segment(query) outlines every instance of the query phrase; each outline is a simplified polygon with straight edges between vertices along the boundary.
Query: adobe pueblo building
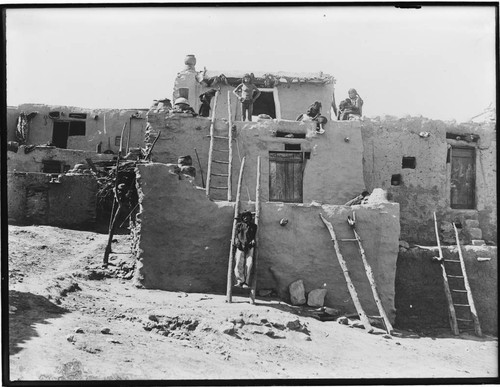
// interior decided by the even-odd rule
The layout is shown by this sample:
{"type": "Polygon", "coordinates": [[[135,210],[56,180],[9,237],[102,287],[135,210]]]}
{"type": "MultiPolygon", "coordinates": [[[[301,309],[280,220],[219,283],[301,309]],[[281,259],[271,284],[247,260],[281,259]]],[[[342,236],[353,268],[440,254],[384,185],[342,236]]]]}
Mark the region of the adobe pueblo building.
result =
{"type": "MultiPolygon", "coordinates": [[[[322,289],[324,305],[346,313],[357,313],[336,248],[340,250],[360,302],[368,315],[379,315],[366,271],[347,219],[355,214],[355,229],[359,235],[383,307],[391,322],[405,328],[415,325],[448,326],[448,305],[443,283],[442,265],[432,258],[438,256],[434,218],[435,213],[447,271],[456,274],[450,263],[459,260],[454,225],[457,229],[465,266],[483,332],[497,334],[496,121],[458,124],[422,118],[380,118],[345,121],[332,120],[328,111],[332,103],[335,79],[327,74],[253,73],[254,84],[262,91],[255,103],[253,121],[241,121],[241,105],[231,91],[241,82],[244,72],[197,71],[195,56],[188,56],[175,81],[173,100],[184,97],[197,113],[201,103],[198,95],[214,88],[219,91],[212,100],[210,117],[172,112],[169,100],[159,100],[147,111],[125,111],[108,116],[106,132],[99,112],[69,109],[63,118],[43,120],[53,109],[35,115],[30,122],[30,137],[17,153],[9,152],[9,212],[26,221],[27,199],[18,199],[30,194],[30,186],[48,187],[43,200],[51,201],[52,189],[43,167],[55,159],[62,165],[60,181],[65,181],[64,166],[84,162],[88,158],[113,160],[113,154],[96,154],[95,147],[100,144],[112,150],[124,121],[128,121],[130,133],[125,132],[130,145],[151,153],[151,161],[136,161],[135,182],[138,204],[130,225],[136,262],[135,283],[141,287],[188,292],[225,292],[228,273],[228,260],[235,208],[256,212],[257,191],[259,196],[257,287],[264,295],[273,292],[290,302],[290,284],[301,280],[306,294],[322,289]],[[79,128],[78,140],[71,138],[73,124],[69,124],[67,146],[39,147],[27,154],[21,149],[53,139],[72,111],[87,114],[84,134],[79,128]],[[315,101],[320,102],[328,122],[323,124],[324,134],[318,134],[316,121],[295,121],[315,101]],[[344,205],[365,190],[372,193],[359,204],[344,205]],[[333,226],[337,238],[336,247],[320,215],[333,226]]],[[[15,124],[9,124],[9,140],[15,140],[15,124]]],[[[12,117],[19,116],[21,108],[12,109],[12,117]]],[[[89,209],[93,206],[91,198],[83,200],[89,209]]],[[[81,177],[92,180],[92,173],[81,177]]],[[[29,109],[41,111],[40,105],[29,109]]]]}

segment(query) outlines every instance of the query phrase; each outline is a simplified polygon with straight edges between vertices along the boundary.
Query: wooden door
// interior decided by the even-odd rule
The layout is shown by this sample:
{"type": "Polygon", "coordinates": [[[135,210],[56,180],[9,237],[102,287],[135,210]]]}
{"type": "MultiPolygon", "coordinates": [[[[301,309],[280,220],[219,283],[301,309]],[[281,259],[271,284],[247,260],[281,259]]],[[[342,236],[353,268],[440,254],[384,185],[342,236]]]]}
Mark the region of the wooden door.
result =
{"type": "Polygon", "coordinates": [[[68,141],[69,133],[69,127],[70,123],[63,121],[54,121],[53,126],[53,130],[52,143],[58,148],[66,149],[68,141]]]}
{"type": "Polygon", "coordinates": [[[475,209],[475,148],[462,148],[452,147],[451,168],[451,188],[450,192],[451,208],[460,209],[475,209]]]}
{"type": "Polygon", "coordinates": [[[269,152],[269,201],[275,201],[295,203],[303,203],[303,152],[269,152]]]}

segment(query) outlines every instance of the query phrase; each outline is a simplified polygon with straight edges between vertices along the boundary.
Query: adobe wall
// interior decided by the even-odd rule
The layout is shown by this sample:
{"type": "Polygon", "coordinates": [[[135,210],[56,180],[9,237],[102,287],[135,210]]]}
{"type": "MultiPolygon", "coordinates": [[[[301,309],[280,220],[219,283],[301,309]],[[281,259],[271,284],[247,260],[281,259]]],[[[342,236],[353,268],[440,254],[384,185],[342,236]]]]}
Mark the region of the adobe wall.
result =
{"type": "MultiPolygon", "coordinates": [[[[307,291],[326,286],[327,291],[326,304],[348,312],[355,312],[342,272],[335,255],[330,235],[318,216],[320,212],[333,224],[339,238],[352,238],[346,220],[352,209],[356,211],[357,227],[379,285],[379,291],[390,318],[394,319],[394,287],[399,231],[399,205],[380,200],[368,205],[352,207],[328,205],[303,205],[263,202],[261,211],[259,241],[258,289],[274,289],[284,298],[288,297],[287,285],[298,279],[303,279],[307,291]],[[281,227],[278,222],[283,216],[290,220],[286,227],[281,227]]],[[[135,280],[138,285],[150,288],[195,292],[211,292],[224,293],[226,289],[228,255],[234,209],[234,202],[215,202],[207,199],[204,190],[194,186],[187,180],[180,180],[169,165],[156,164],[138,165],[137,183],[139,190],[140,211],[136,228],[133,232],[138,263],[135,280]]],[[[358,293],[369,314],[378,315],[360,258],[353,244],[348,242],[341,247],[349,266],[351,276],[357,287],[358,293]]],[[[243,202],[243,208],[253,209],[253,203],[243,202]]]]}
{"type": "Polygon", "coordinates": [[[87,109],[78,107],[62,106],[53,106],[38,104],[23,104],[16,107],[9,107],[8,116],[7,141],[16,141],[15,133],[17,116],[23,111],[28,114],[34,112],[39,112],[30,122],[27,145],[34,145],[45,144],[52,141],[53,127],[53,121],[48,114],[53,111],[61,112],[60,121],[86,121],[86,131],[84,136],[69,136],[68,140],[67,149],[73,149],[95,151],[98,144],[102,142],[102,152],[108,149],[108,138],[110,143],[110,149],[117,154],[119,145],[115,145],[115,137],[120,136],[123,125],[128,124],[124,134],[124,145],[126,145],[128,137],[128,130],[132,124],[129,147],[143,147],[146,122],[145,117],[145,109],[87,109]],[[69,119],[69,113],[87,113],[87,118],[83,120],[69,119]],[[138,112],[141,118],[130,119],[130,116],[138,112]]]}
{"type": "Polygon", "coordinates": [[[54,147],[41,146],[35,147],[30,153],[25,153],[25,146],[20,146],[18,152],[7,151],[7,170],[12,171],[35,172],[43,172],[43,161],[47,160],[60,161],[64,164],[67,169],[70,169],[79,163],[87,165],[86,158],[91,158],[93,162],[111,160],[115,156],[107,154],[98,154],[94,151],[90,151],[67,149],[62,149],[54,147]]]}
{"type": "MultiPolygon", "coordinates": [[[[325,133],[321,135],[316,134],[312,123],[306,122],[265,120],[260,122],[235,122],[233,149],[232,197],[235,199],[240,160],[246,156],[242,195],[243,200],[255,200],[254,190],[256,178],[257,157],[261,156],[262,190],[263,200],[269,200],[269,151],[284,151],[286,144],[301,145],[301,152],[310,152],[310,159],[306,159],[303,179],[303,203],[315,201],[323,203],[343,204],[363,191],[365,187],[363,179],[362,159],[363,155],[363,146],[361,134],[361,123],[355,121],[345,122],[333,121],[324,125],[325,133]],[[306,133],[306,138],[294,138],[276,137],[276,132],[280,130],[306,133]]],[[[168,118],[164,114],[148,112],[148,121],[152,127],[152,134],[161,130],[161,135],[153,151],[153,161],[165,163],[176,163],[179,156],[190,155],[197,170],[196,184],[201,186],[201,175],[194,150],[196,147],[203,170],[205,182],[208,162],[210,120],[206,118],[177,115],[168,118]]],[[[215,135],[228,136],[228,124],[223,120],[215,120],[215,135]]],[[[228,196],[225,192],[219,193],[213,189],[212,198],[223,200],[228,196]]],[[[215,146],[227,149],[227,140],[215,140],[220,142],[215,146]]],[[[224,181],[214,178],[213,183],[217,186],[226,185],[224,181]]],[[[214,153],[214,159],[218,157],[223,159],[227,156],[214,153]]]]}
{"type": "MultiPolygon", "coordinates": [[[[445,296],[440,265],[432,261],[432,257],[439,255],[436,247],[423,248],[415,247],[400,252],[397,263],[396,280],[396,292],[395,305],[398,311],[396,321],[397,325],[406,328],[432,327],[437,328],[449,328],[448,315],[448,308],[445,296]]],[[[498,315],[497,246],[463,246],[462,251],[475,305],[483,332],[494,335],[498,335],[498,315]],[[478,258],[490,258],[490,260],[478,260],[478,258]]],[[[446,259],[459,259],[457,247],[443,247],[443,254],[446,259]]],[[[459,274],[452,272],[454,263],[445,263],[449,274],[459,274]]],[[[450,288],[458,285],[452,283],[450,278],[450,288]]]]}
{"type": "Polygon", "coordinates": [[[361,124],[364,149],[363,160],[365,181],[368,190],[378,187],[385,189],[391,199],[401,205],[401,238],[408,241],[431,244],[435,243],[433,212],[437,213],[438,221],[453,221],[463,223],[465,219],[478,219],[483,233],[483,239],[496,244],[497,205],[496,200],[496,135],[494,123],[475,124],[471,123],[457,125],[423,118],[388,118],[383,120],[366,120],[361,124]],[[447,150],[449,145],[471,146],[476,147],[476,194],[477,210],[456,210],[450,208],[450,165],[447,161],[447,150]],[[477,144],[446,139],[446,132],[457,134],[474,133],[481,136],[477,144]],[[402,169],[402,157],[416,157],[416,169],[402,169]],[[391,176],[395,174],[402,174],[402,184],[398,186],[391,185],[391,176]],[[430,132],[430,137],[419,136],[419,132],[430,132]]]}
{"type": "Polygon", "coordinates": [[[7,172],[7,192],[8,214],[9,223],[30,224],[38,224],[65,227],[87,226],[95,222],[96,214],[96,205],[97,183],[95,177],[91,175],[61,175],[59,179],[60,183],[50,183],[51,176],[43,173],[7,172]]]}

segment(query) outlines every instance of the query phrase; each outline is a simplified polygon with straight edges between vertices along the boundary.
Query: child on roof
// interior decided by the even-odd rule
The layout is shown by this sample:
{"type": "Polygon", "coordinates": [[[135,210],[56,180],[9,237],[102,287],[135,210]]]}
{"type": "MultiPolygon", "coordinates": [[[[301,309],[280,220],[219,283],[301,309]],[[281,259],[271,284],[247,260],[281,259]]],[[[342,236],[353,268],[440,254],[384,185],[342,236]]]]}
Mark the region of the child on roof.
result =
{"type": "Polygon", "coordinates": [[[242,83],[237,86],[232,92],[239,98],[237,99],[241,102],[242,108],[242,121],[245,121],[248,117],[248,121],[252,120],[253,107],[253,103],[260,97],[261,92],[252,82],[252,78],[249,74],[245,74],[242,79],[242,83]]]}

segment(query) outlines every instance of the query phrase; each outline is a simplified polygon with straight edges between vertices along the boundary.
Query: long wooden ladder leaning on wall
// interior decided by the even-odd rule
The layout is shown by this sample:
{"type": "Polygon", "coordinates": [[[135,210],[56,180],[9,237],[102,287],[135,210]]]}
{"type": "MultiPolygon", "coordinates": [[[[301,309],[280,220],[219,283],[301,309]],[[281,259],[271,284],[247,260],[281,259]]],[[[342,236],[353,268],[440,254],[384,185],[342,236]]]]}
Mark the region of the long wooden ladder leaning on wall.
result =
{"type": "Polygon", "coordinates": [[[454,335],[459,335],[460,330],[470,330],[470,323],[473,323],[474,331],[477,336],[482,336],[482,332],[479,321],[477,312],[473,298],[471,288],[469,283],[464,260],[460,244],[457,226],[453,223],[459,259],[444,259],[440,245],[436,215],[434,212],[434,220],[439,252],[439,260],[441,265],[445,292],[449,311],[451,330],[454,335]],[[448,264],[448,270],[445,268],[448,264]]]}
{"type": "MultiPolygon", "coordinates": [[[[253,263],[251,271],[250,302],[251,304],[255,304],[256,289],[257,283],[257,267],[259,247],[258,243],[259,223],[261,207],[260,204],[260,191],[261,169],[261,159],[258,155],[257,164],[256,198],[255,201],[255,223],[257,227],[257,233],[255,239],[255,246],[253,254],[253,263]]],[[[232,303],[233,270],[234,252],[235,254],[234,241],[236,232],[237,218],[239,214],[240,208],[241,186],[245,157],[243,157],[238,182],[237,192],[234,215],[232,234],[230,244],[227,278],[227,291],[226,295],[227,297],[226,302],[232,303]]]]}
{"type": "Polygon", "coordinates": [[[369,318],[382,320],[387,333],[392,335],[393,331],[393,328],[383,307],[377,288],[373,271],[367,260],[366,254],[361,242],[361,239],[355,228],[355,214],[353,211],[353,217],[348,216],[347,222],[354,234],[354,238],[344,239],[338,239],[334,231],[332,224],[329,222],[320,214],[320,218],[328,229],[332,238],[337,258],[344,274],[350,294],[357,312],[363,325],[369,333],[373,331],[369,318]],[[365,270],[372,292],[373,297],[379,313],[379,316],[367,316],[363,309],[358,297],[355,287],[350,277],[348,269],[339,247],[339,241],[346,242],[356,242],[358,247],[365,270]]]}
{"type": "Polygon", "coordinates": [[[210,189],[227,190],[227,200],[232,201],[232,182],[231,178],[232,174],[232,129],[230,97],[230,93],[228,90],[228,114],[229,118],[228,125],[228,136],[217,136],[214,134],[215,128],[215,116],[217,104],[218,91],[215,96],[214,106],[212,111],[212,115],[210,129],[210,142],[208,158],[206,194],[210,197],[210,189]],[[221,164],[227,166],[227,173],[213,172],[213,164],[221,164]],[[214,186],[212,178],[214,177],[219,178],[226,178],[226,183],[223,185],[214,186]],[[223,141],[227,141],[227,148],[222,147],[223,141]],[[228,155],[226,160],[221,160],[224,154],[228,155]],[[214,159],[214,152],[217,152],[217,159],[214,159]]]}

